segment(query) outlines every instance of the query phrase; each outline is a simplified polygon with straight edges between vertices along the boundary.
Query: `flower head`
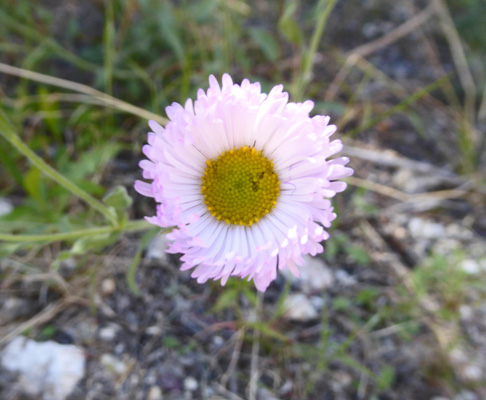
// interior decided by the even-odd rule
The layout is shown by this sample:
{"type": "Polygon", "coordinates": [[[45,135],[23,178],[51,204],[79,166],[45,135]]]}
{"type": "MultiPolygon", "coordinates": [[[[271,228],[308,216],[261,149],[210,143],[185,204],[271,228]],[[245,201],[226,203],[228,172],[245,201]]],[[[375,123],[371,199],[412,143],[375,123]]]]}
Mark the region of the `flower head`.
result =
{"type": "Polygon", "coordinates": [[[143,195],[153,197],[157,203],[156,216],[147,217],[147,221],[162,227],[176,227],[168,236],[170,240],[169,252],[182,254],[182,270],[194,269],[192,275],[200,284],[210,279],[221,280],[223,286],[231,275],[253,279],[258,290],[264,291],[276,277],[278,269],[288,268],[293,274],[298,275],[303,253],[313,255],[324,251],[320,242],[330,237],[326,230],[336,217],[329,199],[346,188],[346,183],[337,180],[353,174],[352,169],[345,167],[349,160],[345,157],[327,160],[342,149],[342,142],[329,139],[336,129],[325,116],[308,117],[314,102],[290,103],[282,85],[275,86],[268,95],[261,92],[260,83],[250,83],[246,78],[240,85],[234,84],[229,74],[224,74],[221,86],[213,75],[209,79],[210,86],[206,93],[200,88],[195,102],[188,98],[184,106],[174,103],[165,109],[170,120],[164,128],[153,121],[148,122],[152,130],[143,151],[148,159],[140,162],[144,178],[152,183],[137,181],[134,188],[143,195]]]}

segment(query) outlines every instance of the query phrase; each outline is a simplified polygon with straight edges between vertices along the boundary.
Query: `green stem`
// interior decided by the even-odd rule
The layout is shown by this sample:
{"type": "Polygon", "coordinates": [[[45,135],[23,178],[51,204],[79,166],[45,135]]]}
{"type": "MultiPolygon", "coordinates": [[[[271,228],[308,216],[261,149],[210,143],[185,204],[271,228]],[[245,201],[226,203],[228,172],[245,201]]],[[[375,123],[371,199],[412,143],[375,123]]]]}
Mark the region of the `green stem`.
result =
{"type": "Polygon", "coordinates": [[[301,101],[306,87],[311,80],[312,76],[311,77],[312,72],[313,62],[328,19],[331,12],[334,7],[337,0],[321,0],[317,6],[317,10],[321,10],[325,3],[327,3],[324,9],[321,13],[315,27],[309,48],[304,57],[302,66],[302,70],[295,83],[293,96],[295,101],[301,101]]]}
{"type": "Polygon", "coordinates": [[[82,199],[88,204],[102,214],[114,225],[119,225],[115,214],[108,207],[80,188],[71,181],[62,175],[50,166],[32,151],[13,130],[13,128],[2,111],[0,109],[0,135],[9,141],[16,149],[30,160],[32,164],[38,168],[47,176],[55,181],[75,195],[82,199]]]}
{"type": "MultiPolygon", "coordinates": [[[[131,232],[140,231],[152,228],[154,227],[145,220],[137,220],[133,221],[130,221],[122,227],[116,226],[103,226],[83,229],[67,232],[36,234],[17,235],[0,233],[0,241],[15,242],[52,242],[76,239],[82,237],[111,233],[116,231],[131,232]]],[[[172,228],[166,228],[161,231],[161,233],[166,233],[172,230],[172,228]]]]}

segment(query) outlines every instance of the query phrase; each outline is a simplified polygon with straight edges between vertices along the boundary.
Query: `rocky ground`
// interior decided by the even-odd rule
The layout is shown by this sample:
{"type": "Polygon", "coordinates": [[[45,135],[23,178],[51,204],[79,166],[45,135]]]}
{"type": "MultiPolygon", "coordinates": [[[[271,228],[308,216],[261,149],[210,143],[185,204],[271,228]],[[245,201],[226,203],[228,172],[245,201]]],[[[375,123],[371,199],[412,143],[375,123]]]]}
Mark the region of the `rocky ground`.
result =
{"type": "MultiPolygon", "coordinates": [[[[217,283],[198,285],[187,272],[180,272],[178,257],[164,254],[165,237],[154,234],[136,264],[132,264],[142,236],[130,233],[101,253],[68,258],[54,271],[49,266],[59,248],[54,245],[34,255],[26,251],[0,260],[0,399],[100,400],[281,399],[480,400],[486,398],[486,232],[484,176],[462,173],[456,113],[428,94],[416,102],[409,113],[399,113],[353,135],[355,116],[367,119],[367,106],[380,110],[398,104],[405,93],[412,94],[454,66],[444,40],[432,51],[428,44],[441,30],[435,17],[391,44],[373,42],[418,15],[423,4],[383,5],[378,13],[376,1],[368,1],[358,10],[353,2],[338,2],[326,39],[327,45],[347,36],[340,49],[343,54],[357,48],[364,58],[351,59],[352,69],[347,76],[335,64],[325,67],[329,54],[318,54],[316,73],[332,82],[328,92],[316,99],[318,112],[354,93],[354,104],[334,116],[344,134],[345,150],[355,171],[348,191],[334,202],[340,217],[323,256],[308,259],[300,280],[282,273],[263,296],[256,295],[252,285],[231,279],[224,289],[217,283]],[[127,282],[127,271],[135,271],[136,287],[127,282]],[[373,43],[376,48],[360,49],[364,43],[373,43]]],[[[136,200],[129,213],[136,218],[151,214],[153,205],[133,192],[131,183],[139,177],[138,152],[124,152],[107,167],[103,184],[123,183],[136,200]]],[[[8,214],[14,202],[9,198],[0,199],[0,213],[8,214]]]]}

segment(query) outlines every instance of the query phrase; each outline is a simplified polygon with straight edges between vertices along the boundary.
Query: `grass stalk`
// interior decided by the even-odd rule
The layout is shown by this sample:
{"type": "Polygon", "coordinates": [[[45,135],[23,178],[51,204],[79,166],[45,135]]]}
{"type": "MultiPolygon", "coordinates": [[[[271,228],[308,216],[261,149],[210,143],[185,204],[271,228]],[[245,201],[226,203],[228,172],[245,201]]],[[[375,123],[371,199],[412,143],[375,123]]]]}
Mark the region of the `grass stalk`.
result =
{"type": "Polygon", "coordinates": [[[112,210],[68,179],[55,170],[30,149],[15,132],[9,121],[7,119],[3,112],[0,111],[0,135],[2,136],[8,141],[21,153],[28,158],[30,162],[47,176],[52,179],[72,193],[82,199],[94,209],[100,212],[108,220],[114,225],[118,225],[118,221],[116,215],[112,210]]]}

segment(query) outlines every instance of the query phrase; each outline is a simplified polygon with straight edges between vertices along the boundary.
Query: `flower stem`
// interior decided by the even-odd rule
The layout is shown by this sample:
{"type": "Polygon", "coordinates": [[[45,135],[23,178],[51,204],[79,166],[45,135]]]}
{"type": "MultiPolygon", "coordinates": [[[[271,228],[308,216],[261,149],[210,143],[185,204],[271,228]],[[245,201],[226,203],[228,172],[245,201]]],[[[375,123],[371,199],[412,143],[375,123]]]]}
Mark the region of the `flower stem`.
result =
{"type": "Polygon", "coordinates": [[[317,52],[328,18],[335,5],[336,0],[321,0],[318,4],[316,9],[320,13],[311,39],[309,48],[303,58],[300,74],[296,78],[293,85],[293,89],[292,93],[293,101],[301,101],[305,90],[312,78],[312,69],[316,52],[317,52]]]}
{"type": "MultiPolygon", "coordinates": [[[[102,234],[111,233],[116,231],[131,232],[140,231],[152,228],[154,226],[143,220],[128,221],[123,227],[117,226],[104,226],[82,229],[67,232],[36,234],[30,234],[20,235],[0,233],[0,241],[15,242],[52,242],[76,239],[81,237],[98,235],[102,234]]],[[[173,228],[166,228],[161,231],[161,233],[166,233],[173,228]]]]}
{"type": "Polygon", "coordinates": [[[85,191],[80,188],[71,181],[59,173],[44,161],[28,147],[16,133],[8,120],[2,111],[0,109],[0,135],[2,136],[8,141],[21,153],[29,159],[31,163],[44,173],[47,176],[52,179],[75,195],[82,199],[88,204],[102,214],[114,225],[118,225],[118,221],[114,212],[109,208],[85,191]]]}

